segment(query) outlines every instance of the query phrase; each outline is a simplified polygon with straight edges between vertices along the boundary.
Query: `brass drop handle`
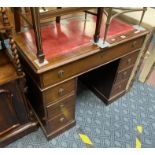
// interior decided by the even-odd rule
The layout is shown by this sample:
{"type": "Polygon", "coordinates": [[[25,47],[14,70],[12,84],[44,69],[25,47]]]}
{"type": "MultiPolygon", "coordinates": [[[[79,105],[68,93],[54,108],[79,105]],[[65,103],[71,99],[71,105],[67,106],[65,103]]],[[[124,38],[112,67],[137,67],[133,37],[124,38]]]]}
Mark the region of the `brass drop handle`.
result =
{"type": "Polygon", "coordinates": [[[59,78],[63,78],[64,76],[64,72],[65,71],[62,70],[58,71],[58,76],[59,78]]]}
{"type": "Polygon", "coordinates": [[[58,92],[59,96],[63,96],[64,94],[64,89],[62,88],[60,88],[58,92]]]}
{"type": "Polygon", "coordinates": [[[135,46],[136,48],[137,41],[134,41],[132,44],[133,49],[135,46]]]}
{"type": "Polygon", "coordinates": [[[62,123],[63,122],[65,118],[63,117],[61,117],[59,121],[62,123]]]}

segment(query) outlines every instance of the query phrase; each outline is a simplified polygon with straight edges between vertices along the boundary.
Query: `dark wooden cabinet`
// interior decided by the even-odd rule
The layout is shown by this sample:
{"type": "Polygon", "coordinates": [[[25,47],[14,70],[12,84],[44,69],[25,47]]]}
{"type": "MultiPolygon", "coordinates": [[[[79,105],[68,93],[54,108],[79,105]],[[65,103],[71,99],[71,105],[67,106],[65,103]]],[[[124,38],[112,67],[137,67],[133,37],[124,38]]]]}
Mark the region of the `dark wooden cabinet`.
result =
{"type": "Polygon", "coordinates": [[[0,136],[8,132],[14,128],[17,128],[15,127],[19,126],[18,118],[16,112],[13,102],[13,94],[7,89],[1,89],[0,92],[0,136]]]}
{"type": "Polygon", "coordinates": [[[17,73],[15,68],[9,58],[7,54],[7,49],[2,49],[4,50],[0,50],[0,147],[2,147],[19,138],[36,129],[37,123],[33,116],[29,107],[24,93],[25,87],[25,80],[24,75],[20,76],[17,73]]]}
{"type": "Polygon", "coordinates": [[[0,119],[1,117],[0,122],[1,126],[0,127],[0,134],[1,136],[6,133],[7,133],[13,129],[23,124],[28,122],[29,120],[29,118],[26,105],[24,99],[25,101],[22,90],[20,88],[20,83],[22,79],[18,79],[20,80],[15,81],[17,80],[12,81],[0,86],[0,119]]]}
{"type": "Polygon", "coordinates": [[[0,8],[0,147],[2,147],[25,135],[30,132],[35,130],[38,124],[28,105],[28,103],[25,94],[25,89],[26,85],[25,75],[22,69],[19,59],[17,50],[15,49],[15,45],[13,40],[11,36],[12,36],[12,29],[13,27],[10,22],[8,16],[8,9],[6,8],[0,8]]]}

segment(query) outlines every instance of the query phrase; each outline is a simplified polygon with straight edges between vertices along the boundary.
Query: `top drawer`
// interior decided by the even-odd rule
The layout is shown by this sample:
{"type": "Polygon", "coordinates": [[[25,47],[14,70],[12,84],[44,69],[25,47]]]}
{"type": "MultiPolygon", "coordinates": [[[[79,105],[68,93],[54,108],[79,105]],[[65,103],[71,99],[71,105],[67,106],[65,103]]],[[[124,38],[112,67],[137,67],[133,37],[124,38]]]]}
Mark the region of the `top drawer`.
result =
{"type": "Polygon", "coordinates": [[[102,49],[99,52],[89,56],[85,57],[81,59],[68,64],[62,66],[52,70],[50,70],[42,74],[42,86],[40,87],[44,87],[44,88],[56,83],[60,82],[74,76],[78,76],[78,74],[81,74],[88,71],[88,70],[92,70],[92,69],[100,66],[115,59],[117,59],[133,51],[134,50],[141,48],[142,45],[144,40],[145,36],[143,36],[132,40],[119,44],[115,46],[104,49],[102,49]]]}

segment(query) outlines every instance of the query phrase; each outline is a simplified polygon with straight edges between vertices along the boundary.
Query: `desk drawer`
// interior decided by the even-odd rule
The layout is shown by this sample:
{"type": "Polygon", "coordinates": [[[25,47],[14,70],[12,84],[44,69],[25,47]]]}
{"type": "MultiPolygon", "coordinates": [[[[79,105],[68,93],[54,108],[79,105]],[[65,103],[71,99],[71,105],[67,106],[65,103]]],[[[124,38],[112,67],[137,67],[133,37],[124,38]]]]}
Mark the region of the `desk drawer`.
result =
{"type": "Polygon", "coordinates": [[[61,99],[63,98],[72,92],[74,92],[75,94],[76,90],[76,79],[71,79],[73,80],[70,80],[61,84],[58,85],[54,87],[50,88],[47,90],[43,92],[44,103],[46,103],[46,105],[47,105],[52,102],[56,102],[56,101],[61,99]]]}
{"type": "Polygon", "coordinates": [[[121,71],[122,72],[117,73],[117,74],[114,84],[117,84],[125,80],[125,79],[129,79],[130,75],[132,71],[133,67],[130,67],[129,69],[121,71]]]}
{"type": "MultiPolygon", "coordinates": [[[[122,57],[127,54],[131,52],[134,50],[141,48],[142,44],[144,40],[144,35],[143,37],[137,38],[121,44],[117,46],[111,47],[104,49],[100,49],[102,50],[94,54],[79,60],[73,62],[62,66],[52,70],[45,72],[47,73],[42,74],[42,87],[46,87],[55,83],[61,82],[62,81],[66,79],[74,76],[78,76],[78,74],[81,74],[88,71],[88,70],[92,70],[92,69],[97,67],[114,60],[115,59],[122,57]],[[137,43],[134,43],[135,41],[137,43]],[[133,45],[134,44],[134,47],[133,45]]],[[[125,61],[123,61],[121,66],[120,69],[125,65],[126,65],[125,61]]],[[[132,60],[132,58],[129,64],[127,63],[129,65],[135,61],[137,59],[132,60]]]]}
{"type": "Polygon", "coordinates": [[[71,108],[69,109],[70,113],[67,115],[66,115],[63,113],[62,113],[59,115],[50,120],[47,121],[46,128],[47,133],[50,134],[53,132],[53,133],[59,131],[57,130],[61,130],[61,129],[66,127],[64,126],[68,126],[67,125],[75,120],[75,108],[71,108]]]}
{"type": "Polygon", "coordinates": [[[118,84],[114,84],[111,92],[110,97],[112,97],[120,93],[121,92],[125,91],[126,85],[128,81],[129,80],[126,80],[118,84]]]}
{"type": "Polygon", "coordinates": [[[71,95],[73,96],[70,96],[67,98],[53,104],[46,107],[47,115],[47,119],[53,118],[57,116],[58,115],[62,114],[62,113],[66,115],[68,115],[70,113],[70,109],[74,109],[75,107],[75,95],[71,95]]]}
{"type": "Polygon", "coordinates": [[[132,53],[122,58],[120,62],[119,69],[118,70],[120,71],[129,67],[135,64],[135,63],[137,59],[137,57],[139,53],[139,51],[132,53]]]}

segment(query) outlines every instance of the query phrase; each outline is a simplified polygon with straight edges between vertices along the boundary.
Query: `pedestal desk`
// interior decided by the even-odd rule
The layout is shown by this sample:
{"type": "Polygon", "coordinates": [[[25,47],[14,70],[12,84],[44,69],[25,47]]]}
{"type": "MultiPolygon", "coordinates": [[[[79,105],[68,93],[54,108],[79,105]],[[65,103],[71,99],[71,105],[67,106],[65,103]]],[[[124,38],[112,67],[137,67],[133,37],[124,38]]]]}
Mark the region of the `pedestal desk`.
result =
{"type": "MultiPolygon", "coordinates": [[[[89,15],[86,23],[83,14],[74,18],[64,19],[59,23],[54,23],[49,26],[45,26],[41,28],[43,47],[45,57],[48,63],[41,66],[37,64],[36,50],[34,39],[34,34],[32,30],[18,33],[14,37],[23,67],[27,77],[28,91],[29,99],[45,134],[49,139],[61,133],[67,129],[75,125],[75,110],[76,100],[77,78],[79,78],[107,104],[111,102],[126,92],[126,86],[135,63],[141,49],[145,42],[148,31],[144,29],[138,30],[131,25],[125,23],[117,19],[113,19],[110,25],[107,38],[108,46],[101,48],[98,45],[94,44],[92,40],[95,28],[95,18],[93,15],[89,15]]],[[[101,30],[101,39],[104,34],[104,18],[103,18],[101,30]]]]}

